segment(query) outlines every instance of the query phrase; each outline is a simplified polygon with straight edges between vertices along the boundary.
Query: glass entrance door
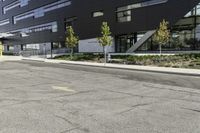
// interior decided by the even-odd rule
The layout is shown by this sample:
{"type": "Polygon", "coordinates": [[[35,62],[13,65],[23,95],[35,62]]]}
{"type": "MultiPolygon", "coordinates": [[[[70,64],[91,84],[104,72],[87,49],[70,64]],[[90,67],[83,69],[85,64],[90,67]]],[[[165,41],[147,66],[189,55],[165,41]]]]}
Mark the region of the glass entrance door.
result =
{"type": "Polygon", "coordinates": [[[118,36],[116,39],[117,41],[116,48],[116,52],[121,53],[125,53],[128,49],[132,47],[135,41],[134,40],[134,36],[132,35],[126,35],[122,36],[118,36]]]}

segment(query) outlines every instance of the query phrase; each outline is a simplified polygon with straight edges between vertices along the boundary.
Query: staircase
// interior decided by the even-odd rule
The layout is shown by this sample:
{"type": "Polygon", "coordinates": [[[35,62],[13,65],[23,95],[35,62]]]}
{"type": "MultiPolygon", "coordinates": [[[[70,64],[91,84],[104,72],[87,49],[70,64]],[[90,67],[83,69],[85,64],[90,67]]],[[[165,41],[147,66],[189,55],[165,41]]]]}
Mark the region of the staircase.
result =
{"type": "Polygon", "coordinates": [[[147,31],[149,32],[145,33],[143,37],[138,41],[129,49],[128,49],[126,53],[133,53],[134,52],[148,40],[156,31],[157,30],[150,30],[152,31],[147,31]]]}

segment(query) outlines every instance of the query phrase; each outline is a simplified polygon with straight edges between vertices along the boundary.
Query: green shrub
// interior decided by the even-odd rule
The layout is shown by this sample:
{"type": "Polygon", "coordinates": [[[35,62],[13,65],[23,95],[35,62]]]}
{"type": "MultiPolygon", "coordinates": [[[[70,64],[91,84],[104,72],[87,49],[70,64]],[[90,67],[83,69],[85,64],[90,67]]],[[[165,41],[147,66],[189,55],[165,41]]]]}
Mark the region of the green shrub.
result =
{"type": "Polygon", "coordinates": [[[12,56],[15,54],[13,53],[11,53],[3,52],[3,55],[12,56]]]}
{"type": "Polygon", "coordinates": [[[103,55],[101,54],[85,53],[81,53],[77,54],[74,54],[73,58],[71,60],[70,55],[65,55],[56,57],[55,59],[67,60],[78,61],[85,61],[98,59],[103,58],[103,55]]]}
{"type": "MultiPolygon", "coordinates": [[[[156,66],[171,67],[180,68],[178,67],[185,68],[200,68],[200,54],[179,54],[175,55],[161,55],[163,56],[155,55],[146,55],[142,56],[128,55],[114,55],[110,58],[115,59],[110,63],[118,63],[122,64],[127,63],[125,64],[140,65],[151,65],[156,66]]],[[[75,61],[94,61],[101,62],[101,61],[103,58],[103,54],[83,53],[81,54],[75,54],[72,60],[75,61]]],[[[63,56],[57,57],[57,59],[68,60],[70,60],[70,56],[68,55],[63,56]]]]}

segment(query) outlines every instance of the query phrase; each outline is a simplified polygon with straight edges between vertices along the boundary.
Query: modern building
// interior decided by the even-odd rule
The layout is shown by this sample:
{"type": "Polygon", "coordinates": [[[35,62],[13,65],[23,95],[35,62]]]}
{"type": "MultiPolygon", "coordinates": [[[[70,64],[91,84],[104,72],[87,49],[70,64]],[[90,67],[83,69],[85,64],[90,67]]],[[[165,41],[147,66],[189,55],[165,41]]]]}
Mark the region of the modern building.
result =
{"type": "Polygon", "coordinates": [[[183,51],[200,50],[200,4],[200,0],[0,0],[0,38],[4,48],[4,52],[24,53],[28,52],[34,54],[45,54],[51,52],[59,53],[69,51],[65,47],[65,35],[67,26],[72,26],[80,39],[79,45],[76,49],[77,52],[102,52],[102,47],[99,46],[96,38],[100,35],[100,29],[102,21],[107,21],[111,29],[113,40],[113,45],[107,48],[109,52],[119,53],[148,52],[154,52],[159,50],[158,45],[153,41],[152,37],[160,22],[164,19],[170,22],[171,37],[170,41],[167,45],[163,46],[163,50],[168,51],[183,51]]]}

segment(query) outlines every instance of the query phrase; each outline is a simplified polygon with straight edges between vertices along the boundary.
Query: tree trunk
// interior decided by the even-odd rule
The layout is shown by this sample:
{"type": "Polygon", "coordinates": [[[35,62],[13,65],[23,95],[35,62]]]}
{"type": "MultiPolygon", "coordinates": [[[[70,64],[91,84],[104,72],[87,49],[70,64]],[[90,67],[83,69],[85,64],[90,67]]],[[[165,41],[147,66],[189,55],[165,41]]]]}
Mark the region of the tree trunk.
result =
{"type": "Polygon", "coordinates": [[[106,48],[107,47],[103,46],[104,57],[104,61],[105,65],[107,62],[107,57],[106,48]]]}
{"type": "Polygon", "coordinates": [[[160,53],[160,57],[162,54],[162,44],[159,45],[160,53]]]}
{"type": "Polygon", "coordinates": [[[53,44],[51,42],[51,60],[53,57],[53,44]]]}
{"type": "Polygon", "coordinates": [[[105,46],[103,46],[103,53],[105,53],[105,46]]]}
{"type": "Polygon", "coordinates": [[[73,57],[73,48],[71,48],[70,58],[72,61],[73,57]]]}

